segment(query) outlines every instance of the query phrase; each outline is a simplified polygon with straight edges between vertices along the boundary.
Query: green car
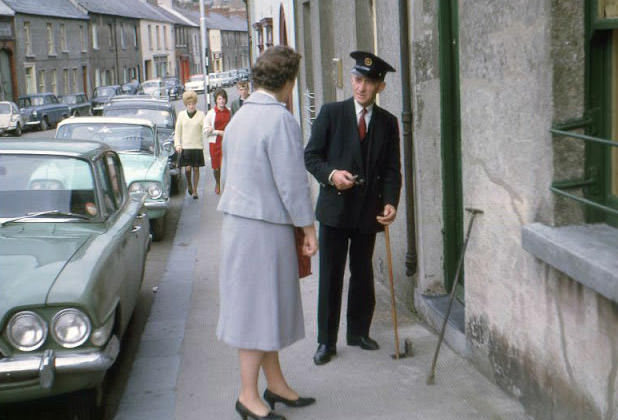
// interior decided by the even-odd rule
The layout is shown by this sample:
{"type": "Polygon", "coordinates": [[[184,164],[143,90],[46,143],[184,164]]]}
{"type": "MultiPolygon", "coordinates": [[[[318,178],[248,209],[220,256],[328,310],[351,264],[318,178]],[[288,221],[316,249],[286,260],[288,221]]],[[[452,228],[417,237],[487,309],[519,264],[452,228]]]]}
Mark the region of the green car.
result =
{"type": "Polygon", "coordinates": [[[68,393],[74,398],[68,410],[94,410],[104,376],[119,354],[119,342],[131,318],[142,283],[147,253],[150,245],[149,225],[144,208],[145,193],[130,194],[126,187],[121,160],[108,145],[96,141],[22,140],[7,138],[0,143],[0,405],[68,393]]]}
{"type": "Polygon", "coordinates": [[[153,122],[145,119],[116,117],[77,117],[64,120],[58,126],[56,132],[56,139],[80,139],[95,140],[105,142],[120,155],[126,181],[130,192],[145,192],[147,196],[145,203],[154,241],[158,241],[163,238],[165,230],[165,216],[169,203],[171,183],[171,177],[168,165],[168,156],[174,153],[173,143],[169,141],[162,144],[159,138],[157,125],[153,122]]]}

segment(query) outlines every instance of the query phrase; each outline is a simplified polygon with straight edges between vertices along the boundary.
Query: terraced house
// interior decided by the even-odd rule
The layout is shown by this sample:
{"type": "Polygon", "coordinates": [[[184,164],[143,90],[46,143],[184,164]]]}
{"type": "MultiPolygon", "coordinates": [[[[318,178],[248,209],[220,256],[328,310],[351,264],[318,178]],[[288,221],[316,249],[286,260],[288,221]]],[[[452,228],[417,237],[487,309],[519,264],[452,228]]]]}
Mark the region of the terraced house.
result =
{"type": "Polygon", "coordinates": [[[12,22],[15,36],[15,49],[11,52],[15,72],[6,73],[5,66],[1,67],[3,79],[11,78],[14,89],[12,93],[13,99],[22,94],[50,91],[58,95],[79,91],[87,91],[89,84],[88,70],[89,66],[89,51],[88,47],[90,38],[88,33],[89,19],[86,13],[68,0],[52,0],[45,2],[45,7],[41,7],[41,2],[32,0],[8,0],[3,3],[14,13],[12,22]]]}

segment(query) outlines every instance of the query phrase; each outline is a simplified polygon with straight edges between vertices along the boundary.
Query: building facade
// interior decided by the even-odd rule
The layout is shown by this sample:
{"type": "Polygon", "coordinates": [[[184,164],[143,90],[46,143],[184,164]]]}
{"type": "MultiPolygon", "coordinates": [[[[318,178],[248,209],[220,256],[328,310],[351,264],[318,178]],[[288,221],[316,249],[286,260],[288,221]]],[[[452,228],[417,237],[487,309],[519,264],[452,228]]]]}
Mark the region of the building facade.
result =
{"type": "MultiPolygon", "coordinates": [[[[522,403],[536,419],[613,419],[618,417],[618,164],[617,130],[618,2],[609,0],[487,2],[440,0],[436,2],[387,0],[374,1],[298,0],[294,2],[297,40],[295,45],[305,58],[300,80],[303,128],[307,137],[312,118],[323,103],[350,97],[349,72],[354,62],[347,55],[354,49],[371,50],[394,66],[398,72],[387,76],[387,89],[378,97],[379,105],[399,116],[402,124],[402,167],[406,181],[396,223],[390,228],[397,295],[436,328],[442,325],[445,294],[452,288],[471,216],[466,207],[482,210],[471,230],[454,312],[445,337],[449,345],[469,357],[479,369],[522,403]]],[[[378,238],[374,262],[376,278],[384,282],[386,269],[383,239],[378,238]]]]}
{"type": "Polygon", "coordinates": [[[88,16],[67,0],[56,0],[49,2],[48,7],[42,8],[30,2],[21,2],[17,0],[8,0],[3,2],[14,11],[15,49],[12,54],[15,61],[14,85],[18,91],[12,93],[13,98],[28,93],[53,92],[58,95],[74,92],[84,91],[88,86],[88,16]]]}

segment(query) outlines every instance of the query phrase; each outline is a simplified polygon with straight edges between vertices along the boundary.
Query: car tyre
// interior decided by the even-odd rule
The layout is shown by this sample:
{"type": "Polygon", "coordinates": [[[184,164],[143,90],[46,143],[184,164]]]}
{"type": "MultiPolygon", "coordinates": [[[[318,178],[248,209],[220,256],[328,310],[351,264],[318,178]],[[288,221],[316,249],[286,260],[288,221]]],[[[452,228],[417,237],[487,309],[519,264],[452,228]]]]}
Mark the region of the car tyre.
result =
{"type": "Polygon", "coordinates": [[[153,238],[153,241],[161,241],[164,236],[165,230],[165,215],[155,219],[150,219],[150,227],[153,238]]]}
{"type": "Polygon", "coordinates": [[[49,124],[46,119],[47,118],[43,118],[40,123],[40,131],[45,131],[49,128],[49,124]]]}
{"type": "Polygon", "coordinates": [[[17,125],[14,131],[14,135],[18,137],[20,137],[22,134],[22,129],[20,124],[18,122],[17,125]]]}

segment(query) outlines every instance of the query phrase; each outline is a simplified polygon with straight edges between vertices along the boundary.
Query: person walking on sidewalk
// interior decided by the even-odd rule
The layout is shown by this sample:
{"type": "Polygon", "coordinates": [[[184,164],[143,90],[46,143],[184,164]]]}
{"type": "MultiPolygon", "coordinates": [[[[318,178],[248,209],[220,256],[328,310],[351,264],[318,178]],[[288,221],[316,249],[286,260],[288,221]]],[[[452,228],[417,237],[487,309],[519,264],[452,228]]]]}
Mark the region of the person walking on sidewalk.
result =
{"type": "Polygon", "coordinates": [[[249,84],[247,80],[238,81],[236,87],[239,94],[239,97],[233,100],[231,104],[231,110],[232,116],[237,112],[249,95],[249,84]]]}
{"type": "Polygon", "coordinates": [[[197,190],[199,182],[199,168],[205,166],[203,150],[204,113],[197,109],[197,94],[191,90],[183,92],[182,100],[187,109],[181,111],[178,116],[175,128],[174,143],[177,152],[180,153],[180,166],[185,168],[185,172],[188,188],[188,192],[194,199],[198,199],[198,195],[197,190]]]}
{"type": "Polygon", "coordinates": [[[303,148],[299,124],[282,103],[291,95],[299,67],[300,55],[289,47],[273,46],[259,56],[253,69],[253,81],[257,90],[247,100],[226,128],[223,144],[222,180],[223,192],[217,209],[223,213],[219,278],[220,309],[217,330],[218,339],[238,349],[240,369],[240,393],[235,407],[242,419],[285,419],[266,407],[258,392],[258,375],[261,367],[267,382],[263,397],[273,411],[277,402],[293,407],[300,407],[315,403],[315,398],[302,397],[286,382],[279,360],[279,351],[305,337],[294,229],[301,226],[305,234],[302,250],[305,255],[312,256],[318,251],[308,177],[303,166],[303,148]]]}
{"type": "Polygon", "coordinates": [[[380,346],[369,335],[375,303],[375,294],[372,262],[376,233],[395,220],[401,185],[398,118],[375,104],[376,95],[385,89],[384,76],[395,69],[372,53],[357,51],[350,54],[356,61],[351,78],[353,97],[343,101],[324,105],[313,124],[310,138],[305,150],[305,164],[307,169],[319,182],[320,190],[316,208],[316,215],[319,222],[320,255],[319,260],[318,323],[318,347],[313,359],[316,366],[328,363],[335,354],[340,317],[344,270],[349,248],[350,268],[347,314],[347,344],[367,350],[377,350],[380,346]]]}
{"type": "Polygon", "coordinates": [[[221,88],[217,88],[215,92],[215,107],[209,110],[206,115],[205,124],[205,130],[209,143],[209,149],[211,160],[211,164],[215,180],[215,194],[220,195],[220,179],[223,137],[225,128],[230,120],[231,116],[230,109],[226,106],[228,98],[225,90],[221,88]]]}

